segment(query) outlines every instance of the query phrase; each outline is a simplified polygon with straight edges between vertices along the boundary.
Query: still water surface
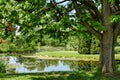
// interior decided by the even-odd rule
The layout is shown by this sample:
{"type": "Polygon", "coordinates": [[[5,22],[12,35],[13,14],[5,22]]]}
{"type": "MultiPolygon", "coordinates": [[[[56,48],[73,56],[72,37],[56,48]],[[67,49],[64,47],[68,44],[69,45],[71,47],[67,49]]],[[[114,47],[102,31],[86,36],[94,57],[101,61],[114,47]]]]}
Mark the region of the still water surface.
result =
{"type": "Polygon", "coordinates": [[[59,60],[49,60],[33,59],[29,59],[21,57],[13,56],[7,56],[7,65],[6,67],[7,73],[29,73],[44,72],[59,71],[73,71],[84,70],[89,71],[96,67],[98,64],[98,62],[96,61],[75,61],[59,60]]]}

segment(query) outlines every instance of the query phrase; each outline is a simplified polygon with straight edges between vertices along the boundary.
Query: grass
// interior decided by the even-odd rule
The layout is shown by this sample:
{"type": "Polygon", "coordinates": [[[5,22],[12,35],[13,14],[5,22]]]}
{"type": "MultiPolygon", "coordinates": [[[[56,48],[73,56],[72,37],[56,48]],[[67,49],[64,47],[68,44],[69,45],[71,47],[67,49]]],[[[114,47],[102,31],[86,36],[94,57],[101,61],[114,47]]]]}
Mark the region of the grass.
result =
{"type": "Polygon", "coordinates": [[[76,51],[54,51],[52,52],[40,52],[35,54],[38,56],[43,56],[52,57],[56,57],[61,58],[59,57],[72,58],[81,59],[88,60],[86,59],[90,60],[88,59],[97,60],[99,59],[99,55],[94,54],[90,55],[80,54],[76,51]]]}
{"type": "MultiPolygon", "coordinates": [[[[72,58],[80,59],[87,60],[97,60],[98,62],[99,58],[99,54],[93,54],[87,55],[89,54],[85,55],[87,54],[80,54],[76,51],[54,51],[50,52],[49,50],[49,52],[45,51],[46,52],[40,52],[35,54],[38,56],[43,56],[52,57],[56,57],[61,58],[59,57],[72,58]]],[[[120,54],[115,54],[115,58],[116,60],[120,60],[120,54]]]]}
{"type": "Polygon", "coordinates": [[[33,73],[25,74],[26,73],[22,74],[0,74],[0,80],[23,80],[21,79],[26,80],[120,80],[120,75],[119,77],[120,73],[119,71],[116,75],[112,76],[108,75],[104,75],[96,72],[87,72],[81,71],[79,72],[53,72],[49,73],[51,72],[45,73],[35,73],[37,74],[33,73]]]}
{"type": "MultiPolygon", "coordinates": [[[[76,51],[46,51],[42,52],[39,52],[35,54],[6,54],[7,55],[14,55],[18,56],[19,55],[19,56],[23,55],[28,56],[39,56],[37,57],[41,56],[49,58],[47,57],[52,57],[55,58],[53,57],[58,58],[64,58],[62,57],[67,58],[72,58],[86,60],[97,60],[98,62],[99,58],[99,54],[89,54],[91,55],[87,54],[80,54],[76,51]]],[[[116,60],[120,60],[120,54],[115,54],[115,58],[116,60]]],[[[4,54],[0,54],[0,56],[2,55],[4,54]]]]}

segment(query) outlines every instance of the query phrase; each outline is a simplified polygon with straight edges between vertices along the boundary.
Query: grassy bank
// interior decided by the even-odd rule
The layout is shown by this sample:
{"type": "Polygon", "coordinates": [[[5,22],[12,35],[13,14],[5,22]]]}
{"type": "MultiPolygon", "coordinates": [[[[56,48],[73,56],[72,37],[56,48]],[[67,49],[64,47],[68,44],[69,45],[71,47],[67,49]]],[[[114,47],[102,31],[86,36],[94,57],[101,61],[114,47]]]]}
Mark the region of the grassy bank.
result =
{"type": "MultiPolygon", "coordinates": [[[[90,60],[99,60],[99,54],[93,54],[87,55],[89,54],[85,55],[87,54],[80,54],[76,51],[57,51],[49,52],[51,51],[47,52],[48,51],[44,52],[40,52],[35,54],[35,56],[40,56],[49,57],[47,58],[52,57],[63,58],[61,57],[68,58],[73,58],[77,59],[90,60]]],[[[115,58],[116,60],[120,60],[120,54],[115,54],[115,58]]]]}
{"type": "Polygon", "coordinates": [[[36,53],[36,56],[41,56],[49,58],[49,57],[58,58],[69,58],[73,59],[71,58],[75,59],[79,59],[90,60],[88,59],[92,60],[90,59],[94,60],[98,60],[99,59],[99,55],[90,55],[80,54],[76,51],[55,51],[51,52],[42,52],[36,53]]]}
{"type": "MultiPolygon", "coordinates": [[[[40,52],[34,53],[30,54],[32,53],[25,53],[27,54],[23,53],[17,53],[5,54],[3,55],[8,55],[21,56],[22,55],[28,57],[29,55],[32,59],[32,57],[35,58],[37,57],[42,58],[40,57],[47,58],[52,58],[50,57],[55,58],[71,58],[76,59],[89,60],[97,60],[98,62],[99,58],[99,54],[80,54],[76,51],[43,51],[45,52],[40,52]]],[[[115,58],[116,60],[120,60],[120,54],[115,54],[115,58]]],[[[4,54],[3,53],[1,54],[0,55],[0,56],[4,54]]]]}
{"type": "Polygon", "coordinates": [[[21,79],[28,80],[120,80],[120,75],[119,77],[120,73],[119,72],[114,76],[106,75],[102,75],[98,73],[94,72],[86,72],[82,71],[80,72],[59,72],[45,73],[38,73],[34,74],[34,73],[29,74],[31,73],[27,74],[0,74],[0,80],[23,80],[21,79]]]}

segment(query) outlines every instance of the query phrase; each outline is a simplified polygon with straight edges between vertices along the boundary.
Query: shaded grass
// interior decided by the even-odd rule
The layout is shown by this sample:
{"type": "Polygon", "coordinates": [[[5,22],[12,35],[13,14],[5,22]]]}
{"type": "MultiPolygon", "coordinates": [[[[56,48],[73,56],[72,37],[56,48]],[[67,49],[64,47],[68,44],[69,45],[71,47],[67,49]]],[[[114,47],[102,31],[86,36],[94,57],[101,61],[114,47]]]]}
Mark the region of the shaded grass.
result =
{"type": "Polygon", "coordinates": [[[79,72],[54,72],[40,73],[34,73],[24,74],[26,73],[22,74],[0,74],[0,80],[23,80],[21,79],[28,80],[120,80],[120,75],[119,77],[120,73],[120,72],[116,72],[118,73],[113,76],[101,74],[97,72],[89,72],[81,71],[79,72]]]}

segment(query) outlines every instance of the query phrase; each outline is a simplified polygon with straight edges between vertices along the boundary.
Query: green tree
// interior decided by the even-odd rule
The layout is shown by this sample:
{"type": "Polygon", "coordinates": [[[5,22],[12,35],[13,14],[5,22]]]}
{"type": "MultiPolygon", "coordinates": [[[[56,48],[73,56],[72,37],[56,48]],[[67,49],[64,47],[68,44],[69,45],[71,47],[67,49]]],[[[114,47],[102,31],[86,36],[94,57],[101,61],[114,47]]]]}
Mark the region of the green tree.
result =
{"type": "MultiPolygon", "coordinates": [[[[120,33],[120,22],[119,24],[120,17],[119,12],[120,14],[120,1],[118,0],[70,0],[72,1],[65,0],[61,1],[57,0],[32,0],[24,0],[26,1],[19,0],[21,1],[15,0],[11,0],[9,1],[5,0],[1,0],[0,3],[3,5],[0,5],[0,14],[1,20],[3,20],[7,22],[12,22],[12,23],[20,25],[21,27],[20,31],[22,32],[23,36],[26,34],[31,33],[31,31],[34,31],[36,33],[40,33],[41,37],[42,37],[44,33],[57,33],[54,35],[58,35],[60,32],[63,36],[64,33],[74,33],[77,35],[82,32],[86,32],[94,35],[99,39],[100,43],[100,55],[99,68],[101,72],[113,74],[115,72],[114,45],[115,42],[119,33],[120,33]],[[49,31],[52,30],[51,32],[49,31]]],[[[66,36],[65,36],[66,38],[68,37],[66,36]]]]}
{"type": "Polygon", "coordinates": [[[80,35],[79,39],[78,52],[81,54],[98,54],[100,50],[99,46],[100,48],[99,44],[99,41],[95,36],[86,34],[88,36],[85,36],[85,34],[81,34],[83,35],[80,35]]]}
{"type": "MultiPolygon", "coordinates": [[[[85,27],[87,32],[94,35],[99,39],[100,43],[100,56],[99,67],[100,71],[104,73],[108,73],[113,74],[115,71],[114,47],[114,44],[116,40],[118,35],[120,32],[120,25],[119,21],[120,17],[119,12],[120,14],[120,9],[119,0],[72,0],[70,3],[68,0],[68,4],[64,5],[66,1],[65,0],[60,2],[58,1],[50,0],[51,5],[53,5],[52,8],[54,5],[54,10],[55,8],[58,15],[55,17],[59,16],[59,18],[58,19],[66,15],[67,13],[67,17],[70,16],[67,12],[69,12],[73,10],[75,10],[76,16],[74,16],[76,23],[78,23],[78,25],[83,25],[80,27],[85,27]],[[63,3],[63,4],[61,7],[60,4],[63,3]]],[[[68,17],[70,18],[72,17],[68,17]]]]}

